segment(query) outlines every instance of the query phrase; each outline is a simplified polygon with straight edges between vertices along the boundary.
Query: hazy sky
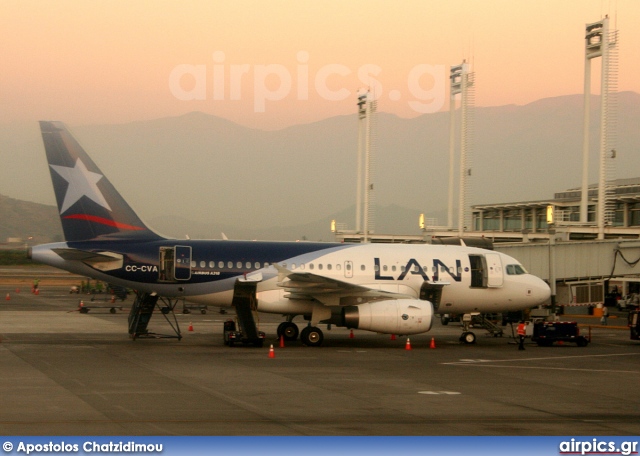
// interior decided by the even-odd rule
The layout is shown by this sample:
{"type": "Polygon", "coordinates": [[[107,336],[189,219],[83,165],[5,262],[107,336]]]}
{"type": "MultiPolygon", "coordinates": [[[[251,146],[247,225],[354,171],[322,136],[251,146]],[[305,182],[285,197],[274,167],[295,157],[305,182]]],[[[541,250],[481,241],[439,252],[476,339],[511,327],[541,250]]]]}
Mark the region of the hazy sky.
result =
{"type": "Polygon", "coordinates": [[[228,118],[244,125],[272,129],[354,112],[357,89],[370,85],[380,97],[379,110],[410,117],[442,107],[445,102],[448,67],[469,58],[476,73],[476,106],[523,104],[542,98],[583,92],[584,25],[611,14],[611,24],[620,30],[620,66],[619,89],[640,92],[640,2],[636,0],[545,0],[371,1],[305,1],[293,0],[245,1],[60,1],[0,0],[0,123],[49,119],[75,124],[116,123],[178,115],[195,110],[228,118]]]}

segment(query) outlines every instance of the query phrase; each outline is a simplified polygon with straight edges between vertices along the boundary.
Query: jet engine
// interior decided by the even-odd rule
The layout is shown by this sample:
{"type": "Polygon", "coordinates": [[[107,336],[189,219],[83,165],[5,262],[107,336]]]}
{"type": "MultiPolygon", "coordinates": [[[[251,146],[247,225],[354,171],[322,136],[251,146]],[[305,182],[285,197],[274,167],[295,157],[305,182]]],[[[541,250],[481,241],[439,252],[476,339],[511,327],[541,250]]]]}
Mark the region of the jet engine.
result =
{"type": "Polygon", "coordinates": [[[405,335],[422,333],[430,330],[434,313],[432,303],[424,300],[406,299],[395,299],[368,303],[355,306],[348,306],[343,308],[342,313],[344,324],[347,328],[360,329],[383,333],[405,335]]]}

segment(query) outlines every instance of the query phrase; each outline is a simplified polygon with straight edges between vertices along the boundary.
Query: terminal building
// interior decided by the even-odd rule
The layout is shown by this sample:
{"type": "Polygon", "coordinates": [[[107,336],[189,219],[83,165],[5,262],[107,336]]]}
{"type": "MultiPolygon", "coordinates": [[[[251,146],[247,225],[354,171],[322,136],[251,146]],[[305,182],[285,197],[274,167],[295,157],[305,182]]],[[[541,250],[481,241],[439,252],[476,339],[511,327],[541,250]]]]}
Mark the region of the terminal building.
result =
{"type": "MultiPolygon", "coordinates": [[[[548,238],[547,210],[552,207],[555,228],[562,231],[568,240],[589,240],[597,238],[596,216],[598,189],[596,185],[590,185],[588,193],[588,218],[586,224],[580,222],[581,188],[570,189],[555,194],[553,199],[527,202],[472,205],[472,219],[473,231],[484,235],[500,242],[517,241],[525,242],[548,238]]],[[[610,222],[605,228],[605,239],[638,239],[640,235],[640,178],[614,180],[610,186],[613,195],[612,200],[613,209],[610,222]]]]}

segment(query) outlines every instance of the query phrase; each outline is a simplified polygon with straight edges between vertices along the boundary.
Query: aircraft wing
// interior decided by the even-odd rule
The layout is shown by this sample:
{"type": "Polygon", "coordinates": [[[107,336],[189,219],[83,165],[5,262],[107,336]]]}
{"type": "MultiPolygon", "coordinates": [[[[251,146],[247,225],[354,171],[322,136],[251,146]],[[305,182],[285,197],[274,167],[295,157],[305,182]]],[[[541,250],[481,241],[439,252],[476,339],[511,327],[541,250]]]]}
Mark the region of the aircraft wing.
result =
{"type": "Polygon", "coordinates": [[[357,285],[307,272],[293,272],[274,263],[278,273],[278,285],[286,290],[289,294],[284,296],[290,299],[315,299],[329,306],[339,306],[359,304],[372,301],[387,299],[415,299],[415,296],[374,289],[365,286],[357,285]]]}

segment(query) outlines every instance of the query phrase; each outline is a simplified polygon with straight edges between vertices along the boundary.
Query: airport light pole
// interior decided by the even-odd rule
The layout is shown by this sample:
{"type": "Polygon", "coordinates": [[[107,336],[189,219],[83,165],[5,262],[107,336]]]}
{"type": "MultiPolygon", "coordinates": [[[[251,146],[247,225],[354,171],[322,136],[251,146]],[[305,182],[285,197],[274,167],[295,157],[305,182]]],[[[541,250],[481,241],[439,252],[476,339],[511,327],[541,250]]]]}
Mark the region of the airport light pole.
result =
{"type": "Polygon", "coordinates": [[[605,226],[612,218],[610,181],[614,180],[616,111],[615,106],[615,94],[617,90],[617,43],[618,37],[617,30],[609,31],[609,20],[608,16],[600,21],[586,25],[585,32],[584,94],[583,141],[583,168],[580,213],[580,221],[583,225],[588,223],[589,192],[588,184],[589,176],[589,154],[591,71],[591,60],[601,57],[600,104],[600,125],[599,132],[600,138],[599,159],[598,197],[596,215],[596,219],[598,230],[598,239],[604,239],[605,226]]]}
{"type": "Polygon", "coordinates": [[[551,292],[550,301],[551,299],[551,310],[555,315],[556,309],[556,254],[555,250],[556,240],[556,232],[554,220],[554,207],[550,204],[547,208],[547,221],[549,241],[549,284],[551,292]]]}

